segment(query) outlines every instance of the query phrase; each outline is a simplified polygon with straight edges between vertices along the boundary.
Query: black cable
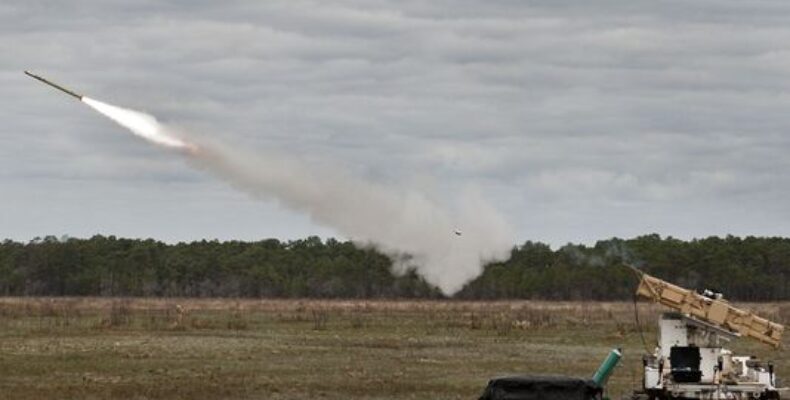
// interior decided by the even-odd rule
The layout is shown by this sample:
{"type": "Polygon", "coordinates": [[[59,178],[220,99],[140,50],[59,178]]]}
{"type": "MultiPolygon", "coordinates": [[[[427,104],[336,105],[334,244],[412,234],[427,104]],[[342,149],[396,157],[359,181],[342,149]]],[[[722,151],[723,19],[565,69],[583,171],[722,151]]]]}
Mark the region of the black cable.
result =
{"type": "Polygon", "coordinates": [[[647,344],[641,324],[639,320],[639,317],[637,297],[636,293],[634,293],[633,296],[634,311],[635,323],[641,339],[643,345],[647,354],[653,354],[647,344]]]}
{"type": "MultiPolygon", "coordinates": [[[[639,320],[638,304],[638,300],[637,293],[633,291],[633,300],[634,310],[635,324],[641,340],[646,352],[648,355],[652,354],[652,350],[648,347],[641,324],[639,320]]],[[[642,274],[640,270],[634,266],[629,264],[623,263],[623,265],[629,268],[635,272],[638,281],[637,284],[638,286],[641,282],[642,277],[641,274],[642,274]]]]}

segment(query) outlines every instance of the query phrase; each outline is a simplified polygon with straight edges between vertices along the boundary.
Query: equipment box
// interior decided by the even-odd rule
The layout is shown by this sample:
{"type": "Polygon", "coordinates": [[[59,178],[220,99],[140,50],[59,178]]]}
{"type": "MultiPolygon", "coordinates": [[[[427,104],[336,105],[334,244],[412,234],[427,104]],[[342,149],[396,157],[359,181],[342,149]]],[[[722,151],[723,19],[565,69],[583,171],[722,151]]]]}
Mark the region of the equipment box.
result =
{"type": "Polygon", "coordinates": [[[602,396],[602,388],[591,380],[559,376],[514,376],[491,379],[479,400],[600,400],[602,396]]]}

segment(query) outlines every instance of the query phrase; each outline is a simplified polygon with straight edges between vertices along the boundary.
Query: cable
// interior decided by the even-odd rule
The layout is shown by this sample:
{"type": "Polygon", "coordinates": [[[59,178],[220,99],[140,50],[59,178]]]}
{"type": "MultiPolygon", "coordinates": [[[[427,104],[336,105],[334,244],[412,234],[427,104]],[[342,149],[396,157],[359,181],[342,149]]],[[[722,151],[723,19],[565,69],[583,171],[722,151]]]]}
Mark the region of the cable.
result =
{"type": "Polygon", "coordinates": [[[633,295],[634,315],[635,319],[635,323],[641,339],[643,345],[647,354],[651,354],[651,351],[647,344],[641,324],[639,320],[639,314],[638,309],[637,296],[635,292],[633,295]]]}
{"type": "MultiPolygon", "coordinates": [[[[641,324],[639,320],[638,304],[638,300],[637,293],[633,291],[633,298],[634,312],[635,324],[639,333],[642,343],[645,349],[646,354],[652,354],[652,350],[648,347],[641,324]]],[[[630,264],[623,263],[623,265],[631,269],[635,273],[638,280],[637,285],[641,282],[642,273],[639,269],[634,266],[630,264]]]]}

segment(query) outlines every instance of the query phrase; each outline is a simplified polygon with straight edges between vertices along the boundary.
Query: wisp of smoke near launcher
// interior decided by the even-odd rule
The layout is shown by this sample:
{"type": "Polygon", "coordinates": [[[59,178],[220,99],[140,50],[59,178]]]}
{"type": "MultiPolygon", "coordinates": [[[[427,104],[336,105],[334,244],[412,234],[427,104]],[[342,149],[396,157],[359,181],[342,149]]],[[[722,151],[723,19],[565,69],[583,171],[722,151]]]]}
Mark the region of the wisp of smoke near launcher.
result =
{"type": "Polygon", "coordinates": [[[385,185],[352,177],[340,168],[314,168],[286,154],[254,154],[219,143],[208,141],[195,142],[182,139],[150,115],[118,107],[84,97],[82,101],[139,136],[155,144],[183,151],[192,164],[230,182],[233,186],[258,198],[276,200],[286,207],[309,215],[313,221],[332,228],[361,245],[373,245],[389,254],[410,254],[414,267],[429,282],[437,286],[447,294],[455,293],[468,281],[480,275],[483,263],[507,257],[515,236],[504,218],[475,192],[462,193],[454,213],[420,191],[385,185]],[[454,233],[459,227],[463,229],[462,237],[454,233]]]}

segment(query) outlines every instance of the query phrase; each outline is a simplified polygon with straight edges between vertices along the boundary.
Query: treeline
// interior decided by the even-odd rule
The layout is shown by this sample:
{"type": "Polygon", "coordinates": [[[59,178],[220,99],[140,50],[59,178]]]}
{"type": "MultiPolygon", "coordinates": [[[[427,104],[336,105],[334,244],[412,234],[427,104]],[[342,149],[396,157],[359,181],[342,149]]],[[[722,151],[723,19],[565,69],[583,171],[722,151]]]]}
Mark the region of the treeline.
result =
{"type": "MultiPolygon", "coordinates": [[[[168,244],[158,241],[97,236],[87,239],[44,237],[25,243],[7,241],[0,243],[0,296],[109,296],[339,298],[439,298],[443,294],[417,274],[414,267],[395,273],[391,259],[372,248],[359,248],[348,242],[313,237],[292,241],[265,240],[256,242],[214,241],[168,244]]],[[[454,297],[464,299],[622,300],[630,300],[636,284],[635,274],[621,264],[632,264],[649,273],[692,289],[708,288],[721,291],[730,299],[745,301],[767,301],[790,300],[790,238],[714,237],[689,241],[647,235],[628,240],[616,239],[600,241],[593,246],[570,245],[554,250],[542,243],[528,242],[513,248],[507,260],[488,264],[478,278],[470,282],[454,297]]]]}
{"type": "Polygon", "coordinates": [[[598,242],[593,246],[567,245],[553,252],[546,244],[530,242],[513,249],[508,260],[487,265],[482,275],[468,284],[456,297],[470,299],[520,298],[554,300],[631,300],[637,284],[636,274],[622,264],[634,265],[645,272],[689,289],[710,289],[724,293],[727,299],[746,301],[769,301],[790,300],[790,238],[716,237],[687,241],[652,234],[628,240],[614,239],[598,242]]]}
{"type": "Polygon", "coordinates": [[[286,242],[271,239],[255,242],[238,242],[200,241],[170,245],[157,241],[95,236],[89,239],[61,239],[47,237],[23,244],[7,240],[0,245],[0,295],[23,296],[132,296],[187,297],[370,298],[378,297],[423,298],[441,297],[440,291],[427,283],[412,269],[398,275],[392,274],[390,258],[370,248],[358,248],[351,243],[330,239],[325,242],[316,237],[286,242]]]}

